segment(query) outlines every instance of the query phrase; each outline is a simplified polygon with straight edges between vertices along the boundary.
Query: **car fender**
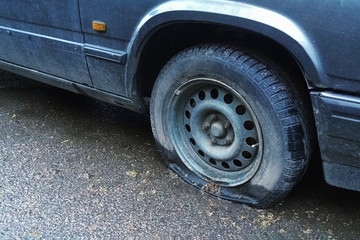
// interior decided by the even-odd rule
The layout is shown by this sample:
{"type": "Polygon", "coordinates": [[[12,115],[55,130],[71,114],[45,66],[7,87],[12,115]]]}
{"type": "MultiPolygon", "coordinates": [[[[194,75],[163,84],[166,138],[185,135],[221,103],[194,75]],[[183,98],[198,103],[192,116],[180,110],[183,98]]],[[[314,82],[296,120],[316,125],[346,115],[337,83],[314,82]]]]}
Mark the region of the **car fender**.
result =
{"type": "Polygon", "coordinates": [[[275,41],[285,47],[294,57],[301,67],[309,86],[313,85],[317,86],[321,86],[321,79],[326,77],[322,68],[322,64],[316,47],[306,34],[304,30],[295,22],[280,13],[249,4],[232,1],[216,0],[197,1],[189,0],[187,1],[178,0],[166,2],[156,7],[147,13],[138,24],[131,40],[128,46],[127,52],[129,53],[128,64],[126,72],[126,84],[132,93],[136,93],[135,75],[137,70],[137,66],[143,48],[146,44],[147,39],[162,26],[178,22],[202,22],[225,25],[244,29],[259,33],[275,41]]]}

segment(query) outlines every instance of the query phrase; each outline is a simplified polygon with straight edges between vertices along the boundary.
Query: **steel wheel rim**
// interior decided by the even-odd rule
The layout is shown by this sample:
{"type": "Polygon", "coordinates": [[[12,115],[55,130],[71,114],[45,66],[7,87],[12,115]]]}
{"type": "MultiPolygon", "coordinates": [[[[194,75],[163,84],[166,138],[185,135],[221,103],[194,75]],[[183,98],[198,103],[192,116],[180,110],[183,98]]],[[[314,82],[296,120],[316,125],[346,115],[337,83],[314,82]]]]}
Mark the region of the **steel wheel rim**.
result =
{"type": "Polygon", "coordinates": [[[214,79],[204,78],[197,78],[186,82],[175,91],[171,98],[168,119],[169,117],[169,131],[171,139],[176,151],[184,164],[195,174],[204,179],[225,186],[237,186],[251,179],[255,174],[261,162],[263,150],[262,135],[259,122],[250,106],[247,102],[239,93],[229,86],[222,82],[214,79]]]}

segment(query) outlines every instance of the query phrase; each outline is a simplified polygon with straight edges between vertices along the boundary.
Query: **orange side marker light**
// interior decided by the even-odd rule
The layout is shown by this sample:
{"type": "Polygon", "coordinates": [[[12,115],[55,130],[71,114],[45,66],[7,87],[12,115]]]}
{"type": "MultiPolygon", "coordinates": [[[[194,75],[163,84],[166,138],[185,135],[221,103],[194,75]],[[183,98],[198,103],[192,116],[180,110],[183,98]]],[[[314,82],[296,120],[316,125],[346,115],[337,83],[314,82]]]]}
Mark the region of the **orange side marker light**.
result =
{"type": "Polygon", "coordinates": [[[93,29],[96,31],[101,32],[105,32],[106,30],[106,23],[102,22],[103,21],[98,21],[94,20],[92,24],[93,25],[93,29]]]}

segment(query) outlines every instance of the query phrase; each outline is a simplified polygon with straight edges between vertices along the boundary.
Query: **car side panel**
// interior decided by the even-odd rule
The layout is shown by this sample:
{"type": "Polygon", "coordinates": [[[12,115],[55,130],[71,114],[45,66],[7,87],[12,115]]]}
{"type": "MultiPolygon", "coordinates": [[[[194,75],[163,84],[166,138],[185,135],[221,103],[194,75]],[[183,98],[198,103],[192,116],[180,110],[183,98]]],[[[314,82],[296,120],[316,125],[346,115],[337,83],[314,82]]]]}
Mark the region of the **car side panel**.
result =
{"type": "Polygon", "coordinates": [[[91,54],[85,53],[91,77],[95,88],[101,90],[123,96],[129,96],[131,93],[125,84],[125,71],[126,53],[129,42],[138,23],[149,10],[162,1],[158,0],[137,0],[139,1],[127,0],[116,1],[110,0],[92,0],[94,1],[79,0],[82,28],[84,32],[85,40],[85,49],[90,48],[93,50],[91,54]],[[106,23],[106,32],[98,32],[93,30],[92,23],[95,19],[106,23]],[[118,56],[123,57],[121,61],[113,56],[118,56]]]}
{"type": "Polygon", "coordinates": [[[52,0],[44,1],[14,0],[10,1],[0,0],[0,59],[5,61],[72,81],[88,85],[92,85],[88,72],[83,51],[83,35],[81,31],[81,27],[77,0],[66,0],[60,1],[52,0]]]}

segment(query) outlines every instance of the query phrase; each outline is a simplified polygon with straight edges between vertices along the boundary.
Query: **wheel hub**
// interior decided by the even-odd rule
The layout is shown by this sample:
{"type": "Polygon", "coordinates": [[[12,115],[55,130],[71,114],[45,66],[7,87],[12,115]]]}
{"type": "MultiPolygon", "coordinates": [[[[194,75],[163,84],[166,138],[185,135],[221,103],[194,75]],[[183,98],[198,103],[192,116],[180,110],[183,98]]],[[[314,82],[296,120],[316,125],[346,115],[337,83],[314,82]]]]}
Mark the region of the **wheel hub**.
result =
{"type": "Polygon", "coordinates": [[[227,132],[225,128],[223,123],[219,121],[215,122],[211,125],[210,131],[210,134],[215,137],[220,139],[224,138],[227,132]]]}
{"type": "Polygon", "coordinates": [[[219,114],[211,114],[207,117],[206,118],[202,128],[204,131],[204,135],[205,133],[208,137],[209,141],[212,145],[224,146],[232,144],[234,139],[234,133],[232,129],[231,128],[231,124],[229,120],[223,115],[218,113],[219,114]]]}

